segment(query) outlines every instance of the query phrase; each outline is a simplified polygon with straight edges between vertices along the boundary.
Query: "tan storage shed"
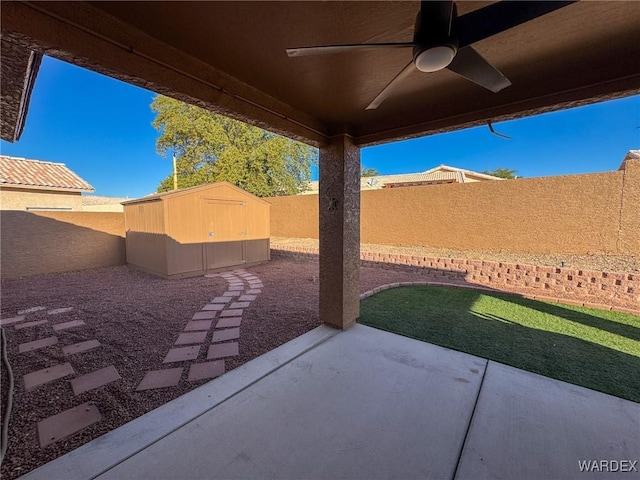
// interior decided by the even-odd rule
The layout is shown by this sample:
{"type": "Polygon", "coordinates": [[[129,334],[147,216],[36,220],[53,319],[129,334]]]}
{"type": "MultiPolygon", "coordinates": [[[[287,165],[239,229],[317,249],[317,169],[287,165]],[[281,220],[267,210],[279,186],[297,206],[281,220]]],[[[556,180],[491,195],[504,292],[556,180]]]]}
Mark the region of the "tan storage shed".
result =
{"type": "Polygon", "coordinates": [[[270,258],[270,203],[226,182],[219,182],[145,197],[123,203],[125,221],[127,262],[149,272],[168,278],[178,278],[199,275],[235,266],[246,266],[266,261],[270,258]]]}

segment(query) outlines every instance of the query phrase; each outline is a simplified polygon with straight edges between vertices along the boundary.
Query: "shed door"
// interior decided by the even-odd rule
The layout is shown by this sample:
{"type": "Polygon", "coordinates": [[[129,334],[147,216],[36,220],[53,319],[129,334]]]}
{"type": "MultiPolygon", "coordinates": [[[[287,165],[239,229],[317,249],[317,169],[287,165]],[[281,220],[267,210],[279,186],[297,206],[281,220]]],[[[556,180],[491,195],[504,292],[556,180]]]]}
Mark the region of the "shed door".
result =
{"type": "Polygon", "coordinates": [[[203,203],[204,245],[204,253],[205,269],[211,269],[241,264],[245,262],[244,239],[246,235],[245,210],[245,203],[240,201],[205,199],[203,203]]]}

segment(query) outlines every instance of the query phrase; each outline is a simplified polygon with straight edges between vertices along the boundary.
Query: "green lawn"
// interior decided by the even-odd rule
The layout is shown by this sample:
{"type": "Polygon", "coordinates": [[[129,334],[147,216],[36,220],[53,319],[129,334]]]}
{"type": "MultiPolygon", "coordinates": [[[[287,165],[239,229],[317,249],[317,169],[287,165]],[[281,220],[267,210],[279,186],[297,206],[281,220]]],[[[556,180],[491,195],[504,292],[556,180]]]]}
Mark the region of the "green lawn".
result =
{"type": "Polygon", "coordinates": [[[640,403],[640,316],[526,299],[515,295],[448,287],[414,286],[386,290],[361,301],[360,323],[438,345],[461,351],[550,377],[631,400],[640,403]]]}

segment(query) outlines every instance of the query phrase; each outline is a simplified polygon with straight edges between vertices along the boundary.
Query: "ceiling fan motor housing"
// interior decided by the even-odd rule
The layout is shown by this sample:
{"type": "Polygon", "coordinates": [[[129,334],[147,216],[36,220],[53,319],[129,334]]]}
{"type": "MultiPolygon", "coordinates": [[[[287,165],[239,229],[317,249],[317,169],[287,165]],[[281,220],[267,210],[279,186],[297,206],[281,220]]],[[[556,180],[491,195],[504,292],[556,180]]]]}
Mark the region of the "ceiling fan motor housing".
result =
{"type": "Polygon", "coordinates": [[[413,49],[413,56],[416,67],[423,72],[431,72],[443,69],[453,60],[458,48],[457,21],[457,11],[455,3],[450,1],[421,1],[421,9],[416,18],[413,41],[415,45],[413,49]]]}

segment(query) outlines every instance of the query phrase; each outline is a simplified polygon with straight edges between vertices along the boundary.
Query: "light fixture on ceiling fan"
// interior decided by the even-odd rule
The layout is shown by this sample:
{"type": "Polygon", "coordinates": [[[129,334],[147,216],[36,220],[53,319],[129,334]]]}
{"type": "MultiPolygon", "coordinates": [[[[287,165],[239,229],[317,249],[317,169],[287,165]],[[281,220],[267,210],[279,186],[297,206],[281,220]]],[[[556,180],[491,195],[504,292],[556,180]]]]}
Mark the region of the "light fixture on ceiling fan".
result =
{"type": "Polygon", "coordinates": [[[510,81],[498,70],[483,58],[471,45],[479,41],[527,22],[575,2],[571,1],[501,1],[458,17],[455,1],[423,1],[416,19],[412,42],[331,45],[290,48],[286,50],[289,57],[331,54],[371,49],[394,49],[413,48],[413,58],[386,86],[367,107],[367,110],[376,109],[408,75],[417,70],[421,72],[432,73],[446,68],[486,89],[496,93],[511,85],[510,81]]]}

